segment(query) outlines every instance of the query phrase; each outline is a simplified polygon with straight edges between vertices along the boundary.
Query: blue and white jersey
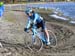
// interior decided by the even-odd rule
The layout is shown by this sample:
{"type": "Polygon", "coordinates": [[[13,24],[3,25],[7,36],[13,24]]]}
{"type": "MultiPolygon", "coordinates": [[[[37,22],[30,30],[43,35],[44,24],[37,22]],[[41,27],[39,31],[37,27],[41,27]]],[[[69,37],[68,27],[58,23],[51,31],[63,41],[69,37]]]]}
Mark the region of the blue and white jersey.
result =
{"type": "Polygon", "coordinates": [[[29,16],[28,19],[27,26],[25,27],[29,28],[31,24],[35,24],[40,23],[43,19],[39,14],[35,13],[34,12],[33,16],[29,16]]]}

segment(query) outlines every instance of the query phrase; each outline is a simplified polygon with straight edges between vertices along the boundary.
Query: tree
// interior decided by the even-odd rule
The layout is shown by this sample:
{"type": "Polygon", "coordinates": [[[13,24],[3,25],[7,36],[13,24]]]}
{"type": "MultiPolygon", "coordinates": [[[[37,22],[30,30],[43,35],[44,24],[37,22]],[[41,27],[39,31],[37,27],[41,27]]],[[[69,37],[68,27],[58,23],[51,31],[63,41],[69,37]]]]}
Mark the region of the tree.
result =
{"type": "Polygon", "coordinates": [[[13,0],[13,3],[17,3],[17,0],[13,0]]]}
{"type": "Polygon", "coordinates": [[[10,0],[6,0],[6,3],[10,3],[10,0]]]}

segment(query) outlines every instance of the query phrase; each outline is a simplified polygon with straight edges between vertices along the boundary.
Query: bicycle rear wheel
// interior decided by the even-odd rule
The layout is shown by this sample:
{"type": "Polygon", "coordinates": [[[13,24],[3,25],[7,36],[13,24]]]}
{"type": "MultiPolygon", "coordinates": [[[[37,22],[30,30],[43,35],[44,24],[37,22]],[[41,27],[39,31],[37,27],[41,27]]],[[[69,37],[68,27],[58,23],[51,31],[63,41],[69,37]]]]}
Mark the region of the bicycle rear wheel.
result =
{"type": "Polygon", "coordinates": [[[43,43],[41,39],[37,36],[35,38],[35,42],[33,44],[32,38],[28,43],[28,48],[33,52],[40,52],[38,51],[42,50],[43,46],[43,43]]]}
{"type": "Polygon", "coordinates": [[[48,30],[49,36],[50,38],[49,39],[51,44],[49,45],[52,47],[56,47],[57,45],[57,39],[55,34],[50,30],[48,30]]]}

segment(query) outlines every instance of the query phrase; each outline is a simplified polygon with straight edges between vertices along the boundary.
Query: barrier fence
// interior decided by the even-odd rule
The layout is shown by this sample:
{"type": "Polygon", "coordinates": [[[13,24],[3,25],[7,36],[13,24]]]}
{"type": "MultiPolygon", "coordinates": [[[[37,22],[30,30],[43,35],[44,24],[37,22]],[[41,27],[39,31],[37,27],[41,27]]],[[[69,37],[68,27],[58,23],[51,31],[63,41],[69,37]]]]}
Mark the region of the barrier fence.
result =
{"type": "Polygon", "coordinates": [[[8,4],[3,6],[5,6],[5,11],[17,10],[25,10],[25,4],[8,4]]]}

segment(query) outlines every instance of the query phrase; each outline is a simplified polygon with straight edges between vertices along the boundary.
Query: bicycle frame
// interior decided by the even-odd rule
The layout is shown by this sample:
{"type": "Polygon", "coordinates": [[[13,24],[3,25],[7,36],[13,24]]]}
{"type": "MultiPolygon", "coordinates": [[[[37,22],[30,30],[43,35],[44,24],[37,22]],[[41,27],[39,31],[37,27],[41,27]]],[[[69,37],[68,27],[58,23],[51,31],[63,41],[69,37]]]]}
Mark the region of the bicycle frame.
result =
{"type": "Polygon", "coordinates": [[[37,35],[42,41],[42,42],[46,44],[47,42],[46,37],[44,33],[45,32],[41,32],[41,31],[37,33],[37,35]]]}
{"type": "MultiPolygon", "coordinates": [[[[35,37],[37,36],[38,37],[42,40],[42,42],[46,44],[47,42],[47,40],[44,32],[41,31],[40,28],[34,31],[36,32],[35,37]]],[[[31,28],[31,32],[32,30],[34,28],[31,28]]]]}

